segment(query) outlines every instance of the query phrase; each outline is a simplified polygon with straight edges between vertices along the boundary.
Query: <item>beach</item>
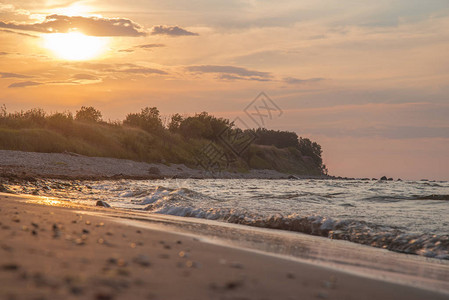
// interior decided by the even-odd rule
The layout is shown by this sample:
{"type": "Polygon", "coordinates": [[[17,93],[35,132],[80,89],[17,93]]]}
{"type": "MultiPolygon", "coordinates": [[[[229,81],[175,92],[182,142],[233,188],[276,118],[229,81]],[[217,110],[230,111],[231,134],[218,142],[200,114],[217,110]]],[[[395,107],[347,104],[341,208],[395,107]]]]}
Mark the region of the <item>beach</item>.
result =
{"type": "MultiPolygon", "coordinates": [[[[100,157],[89,157],[70,152],[60,153],[43,153],[5,150],[0,150],[0,174],[4,175],[7,174],[24,178],[34,177],[45,178],[76,179],[90,179],[94,180],[115,179],[150,179],[173,178],[242,178],[271,179],[288,178],[289,175],[278,172],[274,170],[250,170],[249,172],[241,173],[223,171],[218,173],[196,168],[190,168],[182,164],[169,164],[140,162],[123,159],[100,157]]],[[[302,176],[305,178],[312,178],[320,176],[302,176]]]]}
{"type": "MultiPolygon", "coordinates": [[[[157,218],[145,220],[137,215],[129,215],[116,209],[90,207],[53,199],[1,194],[1,231],[0,280],[2,284],[0,295],[3,299],[448,299],[449,288],[447,279],[449,267],[447,263],[426,260],[426,264],[434,265],[440,273],[440,280],[422,277],[416,277],[412,280],[400,282],[379,279],[341,269],[335,264],[324,264],[314,260],[304,261],[274,254],[267,251],[229,245],[217,238],[213,241],[200,233],[187,232],[186,225],[183,230],[177,230],[172,226],[165,226],[157,218]]],[[[315,237],[328,243],[332,241],[315,237]]],[[[412,258],[409,263],[417,263],[412,258]]]]}

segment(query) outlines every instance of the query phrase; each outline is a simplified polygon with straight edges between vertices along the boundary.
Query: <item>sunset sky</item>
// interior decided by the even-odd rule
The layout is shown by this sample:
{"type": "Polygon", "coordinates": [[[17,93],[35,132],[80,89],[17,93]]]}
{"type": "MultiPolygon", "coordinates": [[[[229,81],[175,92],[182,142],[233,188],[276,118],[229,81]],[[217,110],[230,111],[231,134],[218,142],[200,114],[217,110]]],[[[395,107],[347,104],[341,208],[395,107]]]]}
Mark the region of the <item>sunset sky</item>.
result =
{"type": "Polygon", "coordinates": [[[105,119],[118,120],[147,106],[157,106],[164,116],[177,112],[188,114],[204,111],[232,119],[236,117],[247,118],[243,110],[262,91],[266,92],[284,113],[267,121],[267,128],[294,131],[321,144],[324,150],[324,160],[332,175],[363,177],[379,177],[383,175],[396,178],[449,180],[449,0],[393,0],[365,1],[343,0],[230,0],[154,1],[150,0],[68,1],[0,1],[0,105],[5,104],[10,111],[40,107],[50,111],[76,110],[83,105],[94,106],[102,111],[105,119]]]}

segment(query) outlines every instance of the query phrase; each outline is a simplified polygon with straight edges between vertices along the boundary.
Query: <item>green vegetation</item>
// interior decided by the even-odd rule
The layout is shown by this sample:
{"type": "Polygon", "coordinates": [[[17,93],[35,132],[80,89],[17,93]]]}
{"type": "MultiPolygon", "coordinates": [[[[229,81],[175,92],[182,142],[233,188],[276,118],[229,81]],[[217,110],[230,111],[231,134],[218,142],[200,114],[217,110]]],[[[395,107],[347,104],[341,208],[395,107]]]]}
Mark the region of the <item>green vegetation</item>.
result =
{"type": "Polygon", "coordinates": [[[242,130],[234,127],[233,123],[227,119],[214,117],[205,112],[185,117],[178,114],[172,115],[168,124],[164,126],[158,109],[154,107],[143,108],[140,113],[129,113],[123,122],[103,122],[101,112],[92,107],[81,107],[74,116],[69,112],[60,112],[49,114],[40,109],[9,113],[4,105],[0,108],[0,149],[53,153],[72,152],[88,156],[123,158],[154,163],[183,163],[191,167],[198,167],[198,160],[207,160],[203,150],[212,143],[222,156],[218,161],[220,166],[232,171],[244,172],[250,169],[272,169],[287,173],[305,175],[320,175],[325,169],[321,157],[321,146],[307,139],[300,138],[293,132],[260,129],[242,130]],[[220,137],[224,131],[230,136],[239,138],[256,137],[245,150],[237,154],[220,137]]]}

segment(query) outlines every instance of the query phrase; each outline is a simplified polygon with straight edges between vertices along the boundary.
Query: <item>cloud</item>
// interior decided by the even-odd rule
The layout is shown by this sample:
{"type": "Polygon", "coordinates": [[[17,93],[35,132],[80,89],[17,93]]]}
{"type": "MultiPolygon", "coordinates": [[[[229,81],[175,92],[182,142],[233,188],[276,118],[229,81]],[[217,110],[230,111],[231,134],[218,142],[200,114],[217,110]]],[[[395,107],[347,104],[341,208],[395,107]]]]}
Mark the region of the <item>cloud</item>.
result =
{"type": "MultiPolygon", "coordinates": [[[[30,34],[18,32],[11,30],[5,29],[1,29],[0,31],[3,32],[25,36],[34,38],[38,38],[38,36],[30,34]]],[[[0,26],[1,28],[1,23],[3,22],[0,22],[0,26]]]]}
{"type": "Polygon", "coordinates": [[[222,74],[218,76],[219,79],[232,81],[235,80],[246,80],[263,81],[268,81],[272,80],[267,78],[253,77],[245,77],[233,75],[227,74],[222,74]]]}
{"type": "Polygon", "coordinates": [[[150,49],[160,47],[165,47],[165,45],[163,44],[145,44],[141,45],[135,46],[137,48],[146,49],[150,49]]]}
{"type": "Polygon", "coordinates": [[[23,75],[22,74],[10,73],[0,72],[0,78],[31,78],[31,76],[23,75]]]}
{"type": "Polygon", "coordinates": [[[283,78],[283,80],[285,83],[292,84],[303,84],[308,83],[317,82],[325,80],[324,78],[316,78],[304,79],[300,79],[292,77],[285,77],[287,78],[283,78]]]}
{"type": "Polygon", "coordinates": [[[165,46],[164,44],[142,44],[144,45],[140,45],[134,46],[134,48],[126,49],[118,50],[118,52],[126,52],[130,53],[136,51],[133,49],[135,48],[139,49],[150,50],[154,48],[162,47],[166,47],[165,46]]]}
{"type": "Polygon", "coordinates": [[[98,80],[100,79],[96,76],[88,74],[75,74],[72,78],[72,79],[77,80],[98,80]]]}
{"type": "Polygon", "coordinates": [[[162,70],[150,68],[142,67],[131,67],[133,68],[128,68],[116,70],[114,71],[118,72],[134,74],[144,74],[142,75],[157,74],[164,75],[168,74],[168,73],[162,70]]]}
{"type": "Polygon", "coordinates": [[[151,35],[160,35],[179,36],[197,36],[200,34],[188,31],[177,26],[173,26],[157,25],[159,26],[154,26],[152,30],[151,35]]]}
{"type": "Polygon", "coordinates": [[[42,85],[43,83],[36,82],[30,81],[26,81],[24,82],[20,82],[14,83],[8,86],[8,88],[23,88],[27,87],[34,86],[42,85]]]}
{"type": "Polygon", "coordinates": [[[75,67],[81,70],[92,70],[97,72],[110,73],[120,73],[137,74],[144,75],[157,74],[164,75],[169,74],[163,70],[152,68],[146,67],[130,63],[110,64],[101,63],[79,62],[69,63],[67,64],[75,67]]]}
{"type": "Polygon", "coordinates": [[[245,68],[232,66],[205,65],[199,66],[190,66],[186,68],[188,71],[198,73],[213,73],[218,74],[220,79],[229,80],[248,80],[267,81],[271,80],[272,75],[268,72],[264,72],[249,70],[245,68]]]}
{"type": "Polygon", "coordinates": [[[46,17],[44,21],[40,23],[24,24],[20,24],[12,22],[4,22],[0,21],[0,28],[4,28],[18,30],[31,31],[43,33],[66,33],[71,31],[78,30],[87,35],[94,36],[129,36],[134,37],[141,36],[145,36],[146,34],[141,26],[128,19],[118,18],[80,17],[82,16],[67,16],[54,14],[46,17]]]}

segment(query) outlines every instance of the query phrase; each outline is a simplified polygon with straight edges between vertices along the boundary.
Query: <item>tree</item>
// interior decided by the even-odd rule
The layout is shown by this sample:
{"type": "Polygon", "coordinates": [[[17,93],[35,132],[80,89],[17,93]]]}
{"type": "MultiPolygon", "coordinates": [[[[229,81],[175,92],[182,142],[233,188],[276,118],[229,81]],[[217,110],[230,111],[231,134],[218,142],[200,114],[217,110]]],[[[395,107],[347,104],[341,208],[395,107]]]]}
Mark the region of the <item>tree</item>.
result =
{"type": "Polygon", "coordinates": [[[322,165],[322,160],[321,156],[322,152],[321,146],[315,142],[312,142],[310,139],[301,137],[299,141],[299,148],[298,148],[304,156],[310,156],[317,165],[321,167],[322,165]]]}
{"type": "Polygon", "coordinates": [[[202,112],[197,115],[183,119],[180,123],[178,131],[185,137],[190,138],[203,138],[211,140],[218,140],[218,136],[227,127],[231,128],[234,124],[227,119],[223,118],[218,118],[208,114],[207,112],[202,112]]]}
{"type": "Polygon", "coordinates": [[[88,107],[82,106],[80,110],[77,111],[75,116],[75,120],[79,121],[90,122],[96,123],[101,121],[102,120],[102,116],[101,112],[93,107],[88,107]]]}
{"type": "Polygon", "coordinates": [[[298,137],[295,132],[270,130],[263,128],[259,128],[256,130],[251,129],[252,133],[253,131],[257,137],[255,141],[256,144],[265,145],[272,145],[278,148],[284,148],[293,147],[298,148],[298,137]]]}
{"type": "Polygon", "coordinates": [[[180,126],[184,119],[179,113],[177,113],[173,115],[172,114],[170,122],[168,126],[169,131],[172,132],[176,132],[179,130],[180,126]]]}
{"type": "Polygon", "coordinates": [[[140,113],[134,113],[128,114],[124,122],[125,125],[131,126],[138,127],[146,131],[153,133],[159,133],[163,131],[163,127],[159,111],[156,107],[147,107],[142,109],[140,113]]]}

